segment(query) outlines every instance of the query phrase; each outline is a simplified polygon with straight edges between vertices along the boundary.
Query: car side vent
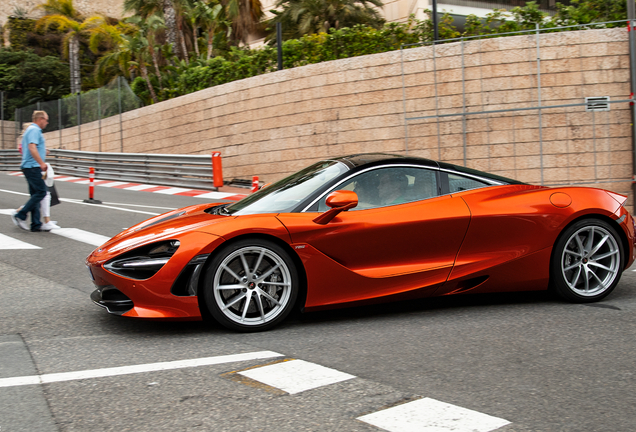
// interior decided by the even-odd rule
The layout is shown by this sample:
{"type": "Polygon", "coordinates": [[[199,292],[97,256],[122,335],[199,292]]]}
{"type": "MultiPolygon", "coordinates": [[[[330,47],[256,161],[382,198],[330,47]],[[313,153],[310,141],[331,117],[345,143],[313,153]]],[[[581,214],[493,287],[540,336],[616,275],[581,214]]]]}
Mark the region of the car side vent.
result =
{"type": "Polygon", "coordinates": [[[604,96],[602,97],[585,97],[586,107],[586,111],[610,111],[610,96],[604,96]]]}

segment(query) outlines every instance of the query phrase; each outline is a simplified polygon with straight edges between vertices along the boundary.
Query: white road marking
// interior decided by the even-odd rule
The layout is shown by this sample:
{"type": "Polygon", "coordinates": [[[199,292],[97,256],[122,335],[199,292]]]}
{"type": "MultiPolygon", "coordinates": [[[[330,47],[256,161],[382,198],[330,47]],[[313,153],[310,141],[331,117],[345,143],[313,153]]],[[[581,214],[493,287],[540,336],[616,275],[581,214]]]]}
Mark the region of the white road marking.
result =
{"type": "Polygon", "coordinates": [[[236,196],[237,194],[228,193],[222,192],[210,192],[203,194],[194,196],[194,198],[201,198],[208,199],[206,198],[213,199],[223,199],[232,196],[236,196]]]}
{"type": "Polygon", "coordinates": [[[19,195],[28,196],[31,194],[20,192],[8,190],[0,189],[0,192],[2,192],[14,194],[19,195]]]}
{"type": "Polygon", "coordinates": [[[171,187],[166,189],[155,191],[155,193],[162,194],[173,195],[178,193],[190,191],[191,189],[180,188],[176,187],[171,187]]]}
{"type": "Polygon", "coordinates": [[[0,379],[0,388],[39,384],[115,376],[158,371],[213,365],[235,362],[264,359],[283,356],[281,354],[270,351],[255,352],[203,358],[127,366],[71,372],[7,378],[0,379]]]}
{"type": "Polygon", "coordinates": [[[390,432],[484,432],[492,431],[511,423],[509,421],[428,398],[424,398],[363,416],[357,419],[390,432]]]}
{"type": "Polygon", "coordinates": [[[0,214],[11,215],[12,215],[15,210],[13,209],[0,209],[0,214]]]}
{"type": "Polygon", "coordinates": [[[355,378],[355,376],[329,368],[301,360],[293,360],[239,372],[239,374],[292,394],[355,378]]]}
{"type": "MultiPolygon", "coordinates": [[[[188,189],[173,187],[144,184],[139,184],[128,182],[109,181],[96,179],[95,186],[109,187],[126,186],[121,188],[122,190],[145,191],[151,189],[159,189],[150,192],[172,195],[184,192],[192,192],[189,196],[193,198],[230,200],[237,201],[247,196],[247,193],[211,192],[203,193],[198,189],[188,189]]],[[[55,178],[56,181],[69,181],[74,183],[83,185],[90,184],[90,179],[58,175],[55,178]]],[[[8,175],[23,176],[22,172],[8,173],[8,175]]]]}
{"type": "Polygon", "coordinates": [[[142,185],[137,185],[124,188],[124,190],[142,191],[144,190],[154,188],[159,186],[155,185],[141,184],[142,185]]]}
{"type": "Polygon", "coordinates": [[[96,186],[105,187],[113,187],[127,184],[130,182],[126,182],[112,181],[114,182],[110,182],[104,183],[96,184],[96,186]]]}
{"type": "Polygon", "coordinates": [[[103,204],[108,205],[118,205],[130,207],[135,207],[150,208],[154,209],[171,210],[175,210],[178,208],[174,207],[165,207],[159,206],[143,205],[137,204],[119,203],[107,202],[103,202],[103,204]]]}
{"type": "Polygon", "coordinates": [[[95,246],[100,246],[110,239],[109,237],[75,228],[60,228],[49,231],[54,234],[55,234],[71,239],[89,244],[95,246]]]}
{"type": "Polygon", "coordinates": [[[80,177],[68,176],[57,176],[57,174],[54,178],[55,181],[70,181],[82,179],[80,177]]]}
{"type": "Polygon", "coordinates": [[[41,249],[40,247],[24,242],[2,234],[0,234],[0,250],[6,250],[13,249],[11,250],[20,249],[41,249]]]}
{"type": "MultiPolygon", "coordinates": [[[[85,203],[83,200],[70,199],[66,198],[60,198],[60,201],[89,206],[113,209],[129,212],[132,212],[141,214],[145,214],[153,216],[159,215],[160,213],[145,212],[145,211],[131,209],[116,207],[100,204],[85,203]]],[[[124,204],[127,205],[129,204],[124,204]]]]}

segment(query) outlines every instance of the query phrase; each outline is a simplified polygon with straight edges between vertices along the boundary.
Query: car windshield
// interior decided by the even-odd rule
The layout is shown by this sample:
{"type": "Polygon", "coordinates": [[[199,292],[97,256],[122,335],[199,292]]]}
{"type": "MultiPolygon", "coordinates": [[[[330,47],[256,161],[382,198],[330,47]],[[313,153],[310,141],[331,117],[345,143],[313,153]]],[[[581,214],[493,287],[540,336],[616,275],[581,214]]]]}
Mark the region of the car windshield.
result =
{"type": "Polygon", "coordinates": [[[311,195],[328,182],[349,169],[344,163],[336,161],[321,161],[265,188],[225,208],[226,213],[234,215],[241,215],[263,213],[271,213],[290,212],[304,199],[311,195]]]}

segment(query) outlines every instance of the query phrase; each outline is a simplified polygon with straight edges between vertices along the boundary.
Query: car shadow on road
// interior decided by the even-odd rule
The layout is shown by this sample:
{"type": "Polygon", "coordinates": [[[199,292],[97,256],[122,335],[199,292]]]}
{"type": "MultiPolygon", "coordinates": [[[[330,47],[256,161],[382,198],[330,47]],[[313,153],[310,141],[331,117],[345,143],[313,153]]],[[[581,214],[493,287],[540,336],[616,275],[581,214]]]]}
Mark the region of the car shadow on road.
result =
{"type": "Polygon", "coordinates": [[[428,298],[352,307],[345,307],[336,309],[303,313],[295,316],[293,320],[307,324],[334,321],[343,321],[353,319],[361,319],[383,317],[412,313],[419,313],[448,310],[457,310],[479,308],[483,311],[483,308],[508,306],[554,304],[566,304],[553,294],[547,291],[533,291],[531,292],[497,293],[493,294],[471,294],[428,298]]]}

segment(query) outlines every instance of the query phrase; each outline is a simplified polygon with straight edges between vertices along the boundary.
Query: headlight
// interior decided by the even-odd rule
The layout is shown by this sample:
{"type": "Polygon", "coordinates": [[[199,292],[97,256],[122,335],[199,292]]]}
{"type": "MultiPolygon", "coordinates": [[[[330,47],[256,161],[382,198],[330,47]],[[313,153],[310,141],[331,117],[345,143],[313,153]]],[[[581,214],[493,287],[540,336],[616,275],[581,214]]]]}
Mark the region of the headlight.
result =
{"type": "Polygon", "coordinates": [[[128,278],[140,280],[147,279],[153,276],[165,265],[178,249],[180,242],[176,240],[172,240],[163,242],[147,245],[129,252],[107,262],[104,267],[111,272],[128,278]]]}

